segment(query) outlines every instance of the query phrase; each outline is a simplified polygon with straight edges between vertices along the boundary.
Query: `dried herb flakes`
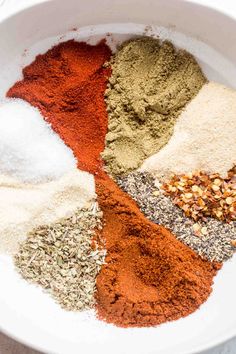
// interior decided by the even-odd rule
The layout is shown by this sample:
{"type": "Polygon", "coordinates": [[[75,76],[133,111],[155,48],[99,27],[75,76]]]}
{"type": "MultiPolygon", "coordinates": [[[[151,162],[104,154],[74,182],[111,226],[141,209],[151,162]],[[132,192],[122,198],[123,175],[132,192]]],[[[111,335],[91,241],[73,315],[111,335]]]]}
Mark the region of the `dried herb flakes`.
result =
{"type": "Polygon", "coordinates": [[[62,307],[68,310],[80,311],[91,308],[94,304],[95,281],[101,266],[104,262],[105,254],[105,250],[101,249],[94,244],[93,240],[96,229],[101,229],[102,225],[101,221],[102,213],[98,208],[97,203],[94,203],[91,209],[80,209],[69,218],[61,220],[56,223],[39,227],[33,230],[21,246],[19,251],[15,257],[15,263],[18,270],[25,279],[33,283],[40,285],[52,295],[62,307]]]}

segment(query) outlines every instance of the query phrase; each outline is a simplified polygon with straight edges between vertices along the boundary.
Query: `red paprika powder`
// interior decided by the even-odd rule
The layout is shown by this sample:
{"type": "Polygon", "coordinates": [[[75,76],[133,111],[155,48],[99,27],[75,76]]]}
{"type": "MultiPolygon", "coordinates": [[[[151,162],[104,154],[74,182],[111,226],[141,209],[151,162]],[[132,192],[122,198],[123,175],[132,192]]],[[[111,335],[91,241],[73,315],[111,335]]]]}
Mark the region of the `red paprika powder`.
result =
{"type": "Polygon", "coordinates": [[[103,67],[104,63],[110,59],[111,51],[104,41],[95,46],[91,46],[85,43],[71,40],[54,47],[45,54],[37,56],[36,60],[30,65],[23,69],[24,80],[16,83],[6,94],[10,97],[22,98],[40,109],[46,120],[51,123],[52,127],[61,137],[64,141],[73,151],[78,160],[78,168],[94,173],[101,167],[102,163],[100,156],[101,151],[103,151],[105,142],[105,137],[107,130],[107,121],[106,106],[104,100],[104,93],[107,84],[107,80],[111,73],[111,69],[103,67]]]}
{"type": "Polygon", "coordinates": [[[134,201],[125,193],[119,189],[115,182],[106,175],[96,177],[96,178],[96,188],[98,196],[98,202],[104,213],[104,222],[103,235],[106,241],[107,256],[106,263],[102,267],[97,279],[97,311],[100,318],[122,327],[151,326],[186,316],[196,310],[210,295],[214,276],[221,265],[209,262],[202,259],[188,247],[180,242],[166,229],[151,222],[145,218],[134,201]]]}
{"type": "Polygon", "coordinates": [[[106,263],[102,267],[97,280],[97,312],[99,317],[119,326],[150,326],[185,316],[197,309],[207,298],[210,294],[213,277],[221,265],[203,260],[187,247],[181,243],[165,228],[154,224],[145,218],[133,200],[117,186],[101,168],[102,164],[99,153],[104,150],[105,137],[107,129],[107,114],[103,96],[111,69],[103,67],[104,62],[110,58],[111,52],[104,42],[95,46],[69,41],[53,48],[43,55],[38,56],[34,62],[23,70],[24,77],[22,81],[15,84],[8,92],[8,96],[23,98],[40,109],[47,120],[51,123],[53,128],[71,148],[78,159],[78,166],[83,169],[95,174],[96,186],[99,204],[104,213],[104,226],[102,232],[107,250],[106,263]]]}

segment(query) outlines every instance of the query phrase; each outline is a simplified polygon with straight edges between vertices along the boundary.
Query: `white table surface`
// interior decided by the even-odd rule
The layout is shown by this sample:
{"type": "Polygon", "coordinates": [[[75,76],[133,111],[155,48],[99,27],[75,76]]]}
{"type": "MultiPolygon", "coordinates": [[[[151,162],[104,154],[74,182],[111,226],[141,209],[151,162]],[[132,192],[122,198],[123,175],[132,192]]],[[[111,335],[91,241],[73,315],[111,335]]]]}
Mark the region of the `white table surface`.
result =
{"type": "MultiPolygon", "coordinates": [[[[0,354],[40,354],[39,352],[25,346],[19,343],[0,332],[0,354]]],[[[5,16],[10,13],[14,10],[23,8],[28,5],[38,3],[46,0],[0,0],[0,17],[5,16]]],[[[194,0],[199,2],[199,3],[212,5],[229,13],[236,13],[236,0],[194,0]]],[[[220,346],[211,350],[204,352],[204,354],[236,354],[236,338],[220,346]]]]}

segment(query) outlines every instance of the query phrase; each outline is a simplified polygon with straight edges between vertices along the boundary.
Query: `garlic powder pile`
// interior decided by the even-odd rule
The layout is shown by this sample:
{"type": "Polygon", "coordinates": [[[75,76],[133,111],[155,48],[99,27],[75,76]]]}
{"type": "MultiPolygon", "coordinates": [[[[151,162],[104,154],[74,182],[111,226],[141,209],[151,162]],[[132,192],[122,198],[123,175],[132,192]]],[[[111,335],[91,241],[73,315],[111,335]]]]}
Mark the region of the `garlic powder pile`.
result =
{"type": "Polygon", "coordinates": [[[146,160],[141,167],[141,170],[152,172],[158,177],[168,177],[172,174],[180,174],[192,172],[200,170],[210,173],[219,173],[222,177],[226,177],[228,172],[236,163],[236,92],[218,83],[210,82],[204,85],[197,95],[187,106],[179,117],[174,129],[174,134],[164,148],[160,151],[146,160]]]}
{"type": "Polygon", "coordinates": [[[94,177],[88,173],[74,169],[64,175],[58,180],[41,184],[23,184],[9,177],[0,175],[0,252],[4,252],[13,253],[17,251],[19,243],[25,239],[28,232],[38,226],[55,222],[59,219],[66,217],[70,217],[73,212],[78,208],[83,208],[90,207],[91,203],[94,202],[96,196],[95,191],[94,177]]]}

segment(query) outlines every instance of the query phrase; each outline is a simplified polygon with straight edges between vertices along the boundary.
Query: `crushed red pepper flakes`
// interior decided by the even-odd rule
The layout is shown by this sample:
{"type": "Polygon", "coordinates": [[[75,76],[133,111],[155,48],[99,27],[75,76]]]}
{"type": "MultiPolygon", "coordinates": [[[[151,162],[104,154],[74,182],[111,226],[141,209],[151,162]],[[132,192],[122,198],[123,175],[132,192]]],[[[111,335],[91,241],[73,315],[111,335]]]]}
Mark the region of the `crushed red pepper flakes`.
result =
{"type": "Polygon", "coordinates": [[[236,167],[228,172],[228,176],[225,178],[221,178],[219,174],[213,174],[209,175],[201,171],[184,175],[173,175],[169,181],[161,186],[167,196],[170,196],[173,200],[174,204],[181,208],[187,217],[191,217],[196,221],[201,220],[205,220],[206,217],[213,217],[219,220],[228,222],[236,220],[236,167]]]}

